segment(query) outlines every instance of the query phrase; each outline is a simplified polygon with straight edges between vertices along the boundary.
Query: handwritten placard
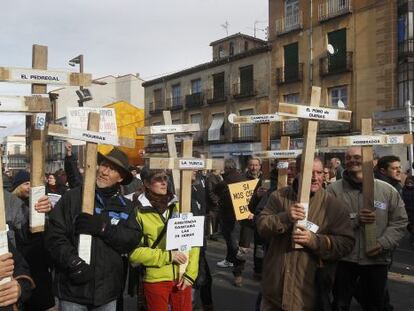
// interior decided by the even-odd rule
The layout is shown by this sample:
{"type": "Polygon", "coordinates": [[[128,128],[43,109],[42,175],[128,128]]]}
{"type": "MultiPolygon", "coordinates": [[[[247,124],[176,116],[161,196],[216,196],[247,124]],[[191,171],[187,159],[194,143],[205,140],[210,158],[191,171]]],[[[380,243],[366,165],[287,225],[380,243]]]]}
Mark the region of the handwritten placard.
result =
{"type": "Polygon", "coordinates": [[[253,196],[254,190],[259,180],[260,179],[252,179],[254,180],[245,181],[237,183],[230,184],[228,185],[232,201],[236,219],[239,220],[247,219],[250,214],[249,208],[248,210],[248,205],[252,196],[253,196]]]}
{"type": "Polygon", "coordinates": [[[168,222],[167,231],[166,250],[173,250],[177,249],[183,252],[188,250],[192,247],[203,246],[204,236],[204,216],[194,216],[190,213],[186,214],[180,214],[180,217],[170,219],[168,222]]]}

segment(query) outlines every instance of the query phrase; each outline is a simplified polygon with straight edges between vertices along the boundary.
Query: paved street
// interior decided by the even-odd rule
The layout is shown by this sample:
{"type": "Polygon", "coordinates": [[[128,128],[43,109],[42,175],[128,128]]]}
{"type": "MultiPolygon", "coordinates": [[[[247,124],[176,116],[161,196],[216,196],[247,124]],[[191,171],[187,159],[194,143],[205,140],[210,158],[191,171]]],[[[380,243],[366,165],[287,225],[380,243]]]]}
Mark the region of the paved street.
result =
{"type": "MultiPolygon", "coordinates": [[[[225,246],[224,242],[221,238],[218,242],[213,241],[209,241],[208,254],[208,258],[213,278],[213,293],[215,308],[216,311],[254,311],[257,294],[259,290],[260,284],[252,279],[252,260],[248,260],[244,274],[244,284],[242,288],[237,288],[232,285],[232,279],[231,268],[224,269],[216,267],[216,262],[224,259],[225,250],[225,246]]],[[[392,304],[395,311],[407,311],[414,310],[414,253],[409,247],[407,236],[396,251],[394,257],[394,262],[389,276],[390,280],[389,285],[392,304]]],[[[135,310],[135,303],[131,298],[127,298],[127,310],[135,310]]],[[[355,302],[351,310],[361,310],[355,302]]]]}

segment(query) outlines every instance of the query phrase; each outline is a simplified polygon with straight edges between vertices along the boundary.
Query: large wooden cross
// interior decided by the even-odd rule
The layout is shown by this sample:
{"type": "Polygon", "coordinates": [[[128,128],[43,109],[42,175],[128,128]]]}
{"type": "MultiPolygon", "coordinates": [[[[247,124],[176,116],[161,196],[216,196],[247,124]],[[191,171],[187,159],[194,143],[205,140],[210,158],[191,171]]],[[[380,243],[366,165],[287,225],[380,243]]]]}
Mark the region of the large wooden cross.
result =
{"type": "MultiPolygon", "coordinates": [[[[369,118],[365,119],[361,119],[361,135],[337,137],[328,138],[328,147],[353,147],[358,146],[362,147],[362,151],[363,195],[363,206],[375,210],[374,192],[373,155],[373,146],[378,145],[399,145],[404,144],[408,145],[413,143],[413,138],[411,134],[373,135],[372,130],[372,120],[369,118]]],[[[376,223],[364,225],[365,235],[365,250],[367,253],[376,248],[377,244],[376,223]]]]}
{"type": "MultiPolygon", "coordinates": [[[[44,153],[45,137],[44,128],[46,121],[46,117],[44,113],[50,111],[50,104],[48,98],[40,96],[28,97],[4,96],[0,96],[0,111],[7,111],[33,113],[39,113],[36,115],[28,115],[26,118],[26,133],[30,140],[27,144],[30,155],[31,187],[29,201],[30,209],[29,220],[29,224],[31,232],[39,232],[44,231],[45,214],[35,211],[34,206],[40,197],[45,194],[44,175],[44,153]]],[[[49,70],[47,69],[48,55],[48,46],[32,45],[32,68],[24,68],[0,67],[0,81],[16,83],[32,84],[31,91],[32,94],[47,94],[47,84],[68,85],[78,85],[87,86],[91,84],[91,75],[49,70]]]]}
{"type": "MultiPolygon", "coordinates": [[[[231,114],[227,117],[230,123],[239,125],[246,124],[260,124],[260,133],[262,150],[265,151],[270,150],[271,145],[270,136],[270,123],[278,122],[282,122],[286,120],[292,120],[292,118],[282,116],[277,113],[271,114],[263,114],[242,116],[238,116],[235,114],[231,114]]],[[[262,172],[265,179],[270,179],[270,166],[267,159],[262,162],[262,172]]]]}
{"type": "MultiPolygon", "coordinates": [[[[172,158],[178,158],[176,147],[175,140],[175,134],[182,134],[196,132],[200,131],[200,124],[179,124],[173,125],[170,111],[163,111],[163,116],[165,125],[151,126],[146,127],[142,128],[137,128],[137,135],[166,135],[169,157],[172,158]]],[[[180,191],[180,174],[179,170],[172,169],[172,174],[175,193],[178,195],[180,191]]]]}
{"type": "MultiPolygon", "coordinates": [[[[26,118],[26,137],[32,138],[26,143],[30,152],[30,204],[29,224],[31,232],[39,232],[44,230],[45,215],[35,211],[34,206],[40,197],[45,194],[44,175],[44,151],[45,139],[44,128],[46,121],[45,112],[50,112],[50,103],[48,98],[40,96],[0,96],[0,111],[16,112],[39,113],[36,115],[28,115],[26,118]]],[[[47,70],[47,57],[48,51],[47,46],[34,44],[32,48],[32,68],[24,68],[0,67],[0,81],[16,83],[28,83],[32,85],[32,94],[47,94],[47,84],[70,85],[81,85],[86,86],[90,85],[92,80],[90,74],[81,74],[58,71],[47,70]]]]}
{"type": "MultiPolygon", "coordinates": [[[[321,87],[312,87],[311,101],[309,106],[299,105],[293,104],[279,103],[279,108],[278,112],[280,115],[304,119],[303,123],[304,133],[304,148],[302,154],[299,182],[298,196],[297,199],[300,204],[304,206],[305,212],[305,219],[297,223],[306,227],[309,207],[310,190],[312,177],[314,155],[316,148],[316,142],[318,121],[326,121],[347,122],[351,122],[351,111],[325,108],[320,106],[321,87]]],[[[295,245],[296,249],[301,246],[295,245]]]]}
{"type": "Polygon", "coordinates": [[[302,154],[302,150],[290,150],[290,137],[286,136],[281,136],[280,150],[274,150],[255,152],[253,154],[254,157],[262,158],[266,158],[279,159],[282,161],[278,163],[278,178],[277,189],[279,189],[287,186],[288,170],[288,160],[296,159],[298,155],[302,154]]]}
{"type": "MultiPolygon", "coordinates": [[[[185,139],[183,142],[183,150],[182,154],[183,158],[150,158],[149,164],[151,169],[167,169],[176,170],[181,172],[181,177],[180,192],[178,193],[180,205],[180,214],[187,214],[191,213],[192,170],[224,170],[223,160],[202,159],[194,158],[192,156],[193,143],[192,139],[185,139]]],[[[180,275],[184,275],[187,265],[188,264],[180,265],[180,275]]],[[[180,250],[188,255],[190,247],[185,247],[180,250]]]]}
{"type": "MultiPolygon", "coordinates": [[[[95,199],[95,190],[96,180],[97,162],[98,144],[103,144],[133,148],[135,147],[135,140],[130,138],[118,137],[108,133],[99,132],[100,114],[91,111],[88,115],[88,125],[87,130],[68,128],[54,124],[49,124],[48,129],[48,135],[84,141],[86,142],[86,158],[85,173],[83,185],[82,200],[82,212],[94,215],[95,199]]],[[[86,263],[90,263],[92,236],[83,234],[81,234],[79,238],[79,255],[86,263]]]]}

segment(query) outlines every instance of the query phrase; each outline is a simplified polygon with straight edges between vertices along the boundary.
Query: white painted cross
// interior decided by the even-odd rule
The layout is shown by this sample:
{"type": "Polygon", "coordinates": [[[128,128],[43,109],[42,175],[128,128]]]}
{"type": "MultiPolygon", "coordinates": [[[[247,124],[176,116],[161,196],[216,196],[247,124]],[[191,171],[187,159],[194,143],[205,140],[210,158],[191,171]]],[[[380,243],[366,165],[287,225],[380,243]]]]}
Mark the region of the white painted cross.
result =
{"type": "MultiPolygon", "coordinates": [[[[277,113],[271,114],[263,114],[242,116],[238,116],[235,114],[231,114],[227,117],[230,123],[239,125],[246,124],[260,124],[262,150],[266,150],[270,149],[270,123],[277,122],[282,122],[288,120],[292,120],[292,118],[283,116],[277,113]]],[[[266,180],[270,178],[270,166],[267,160],[262,162],[262,168],[263,176],[266,180]]],[[[272,156],[265,156],[262,158],[272,158],[272,156]]],[[[256,157],[261,157],[260,155],[256,157]]]]}
{"type": "MultiPolygon", "coordinates": [[[[99,132],[100,115],[98,113],[90,112],[88,118],[88,130],[66,128],[62,126],[54,124],[49,124],[48,135],[52,136],[63,137],[69,139],[73,139],[86,141],[86,155],[85,176],[83,185],[82,204],[82,212],[94,215],[95,198],[94,193],[95,193],[96,175],[97,160],[98,144],[104,144],[134,148],[135,144],[135,139],[117,137],[112,134],[99,132]]],[[[92,237],[89,235],[81,234],[79,240],[79,255],[86,263],[90,263],[92,237]]]]}
{"type": "MultiPolygon", "coordinates": [[[[305,209],[305,219],[297,223],[306,226],[307,222],[312,174],[313,166],[313,162],[315,151],[318,121],[326,121],[347,122],[351,122],[351,111],[332,109],[321,107],[319,107],[321,92],[321,87],[312,87],[311,101],[309,106],[281,103],[279,103],[279,114],[284,116],[295,117],[302,119],[304,119],[304,148],[302,154],[299,183],[299,187],[297,200],[305,209]]],[[[296,249],[301,246],[295,245],[296,249]]]]}
{"type": "Polygon", "coordinates": [[[277,189],[279,189],[287,186],[288,170],[289,162],[288,160],[296,159],[298,155],[302,154],[302,150],[289,150],[290,144],[290,137],[286,136],[282,136],[280,144],[280,150],[276,150],[262,151],[253,153],[253,157],[278,159],[283,160],[279,162],[277,167],[278,171],[278,178],[277,189]]]}
{"type": "MultiPolygon", "coordinates": [[[[332,148],[339,147],[353,147],[358,146],[362,147],[363,175],[363,206],[375,210],[374,193],[373,157],[373,146],[378,145],[397,145],[406,144],[408,145],[413,143],[413,138],[411,134],[375,135],[372,134],[372,119],[361,119],[361,135],[337,137],[328,138],[328,147],[332,148]]],[[[367,224],[364,226],[365,232],[365,250],[367,253],[377,247],[376,223],[372,224],[367,224]]]]}

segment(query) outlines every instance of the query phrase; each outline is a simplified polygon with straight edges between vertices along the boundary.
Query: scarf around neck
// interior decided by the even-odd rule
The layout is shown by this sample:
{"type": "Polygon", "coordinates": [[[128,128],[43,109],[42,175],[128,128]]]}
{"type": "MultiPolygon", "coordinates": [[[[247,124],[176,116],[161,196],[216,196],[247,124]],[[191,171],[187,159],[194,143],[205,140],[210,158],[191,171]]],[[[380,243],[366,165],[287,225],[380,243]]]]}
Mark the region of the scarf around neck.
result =
{"type": "Polygon", "coordinates": [[[168,204],[171,200],[173,198],[173,194],[169,192],[165,195],[156,194],[149,189],[145,187],[145,195],[151,204],[157,211],[160,215],[163,215],[168,208],[168,204]]]}

